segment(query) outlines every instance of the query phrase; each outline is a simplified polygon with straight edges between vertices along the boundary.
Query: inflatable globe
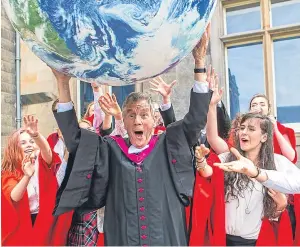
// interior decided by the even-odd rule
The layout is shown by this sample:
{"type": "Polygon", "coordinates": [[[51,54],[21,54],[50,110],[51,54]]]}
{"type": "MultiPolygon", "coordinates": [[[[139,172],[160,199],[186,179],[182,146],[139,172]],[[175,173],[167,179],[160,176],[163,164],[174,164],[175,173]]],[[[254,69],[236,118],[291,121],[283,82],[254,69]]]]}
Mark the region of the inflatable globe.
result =
{"type": "Polygon", "coordinates": [[[25,42],[37,56],[50,66],[59,71],[89,82],[95,81],[102,84],[114,85],[116,86],[145,81],[163,73],[173,67],[181,60],[190,53],[199,40],[212,16],[213,10],[216,4],[216,0],[2,0],[8,16],[13,26],[18,31],[25,42]]]}

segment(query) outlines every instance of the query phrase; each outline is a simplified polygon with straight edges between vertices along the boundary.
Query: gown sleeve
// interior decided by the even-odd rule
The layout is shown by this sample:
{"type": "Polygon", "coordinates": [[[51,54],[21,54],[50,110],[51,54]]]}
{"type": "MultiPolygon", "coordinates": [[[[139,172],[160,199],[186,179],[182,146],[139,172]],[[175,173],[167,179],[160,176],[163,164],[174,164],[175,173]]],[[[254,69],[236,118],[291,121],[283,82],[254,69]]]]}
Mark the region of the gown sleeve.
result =
{"type": "Polygon", "coordinates": [[[164,111],[163,111],[159,108],[160,113],[162,117],[164,123],[164,127],[165,125],[166,127],[170,124],[176,121],[176,119],[174,109],[172,104],[171,107],[168,109],[164,111]]]}
{"type": "Polygon", "coordinates": [[[76,116],[74,109],[64,112],[54,113],[58,125],[62,132],[67,148],[70,153],[66,170],[66,174],[57,194],[56,203],[54,211],[54,215],[58,215],[76,209],[80,209],[80,212],[91,211],[89,210],[99,208],[105,205],[107,187],[108,183],[108,162],[109,152],[106,140],[95,133],[84,129],[79,128],[76,116]]]}
{"type": "Polygon", "coordinates": [[[167,151],[171,169],[171,174],[179,197],[184,205],[188,206],[190,202],[189,197],[192,197],[195,177],[194,173],[192,148],[197,142],[200,136],[200,131],[206,126],[207,114],[211,97],[211,93],[196,93],[192,91],[191,95],[189,111],[185,116],[183,120],[178,121],[168,126],[166,132],[167,151]]]}

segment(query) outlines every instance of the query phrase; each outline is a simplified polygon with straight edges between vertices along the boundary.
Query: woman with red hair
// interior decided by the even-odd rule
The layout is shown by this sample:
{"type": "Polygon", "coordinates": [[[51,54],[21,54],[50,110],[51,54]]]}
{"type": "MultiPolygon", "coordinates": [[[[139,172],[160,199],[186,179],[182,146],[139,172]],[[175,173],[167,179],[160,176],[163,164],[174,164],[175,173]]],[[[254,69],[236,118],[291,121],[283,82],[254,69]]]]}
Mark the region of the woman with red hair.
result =
{"type": "Polygon", "coordinates": [[[23,245],[65,245],[67,230],[70,223],[70,218],[68,214],[58,217],[52,216],[52,212],[55,206],[55,199],[58,186],[54,170],[55,166],[61,162],[57,154],[51,151],[50,147],[47,141],[38,131],[38,120],[31,116],[25,116],[24,121],[25,127],[16,131],[9,138],[4,153],[2,164],[2,175],[1,179],[2,189],[2,215],[9,216],[2,219],[2,245],[12,245],[16,246],[23,245]]]}

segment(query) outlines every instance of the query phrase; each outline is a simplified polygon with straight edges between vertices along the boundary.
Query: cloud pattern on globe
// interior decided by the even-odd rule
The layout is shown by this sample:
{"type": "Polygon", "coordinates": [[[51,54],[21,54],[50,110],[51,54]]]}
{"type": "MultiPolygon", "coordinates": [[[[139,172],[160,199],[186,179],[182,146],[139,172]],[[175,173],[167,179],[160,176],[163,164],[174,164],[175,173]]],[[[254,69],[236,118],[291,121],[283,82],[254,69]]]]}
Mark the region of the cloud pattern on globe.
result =
{"type": "Polygon", "coordinates": [[[96,81],[102,84],[117,85],[123,85],[147,80],[165,72],[176,65],[182,59],[189,54],[199,40],[212,16],[213,11],[217,0],[88,0],[2,0],[8,16],[13,26],[20,34],[22,38],[37,56],[49,65],[57,70],[79,78],[85,81],[96,81]]]}

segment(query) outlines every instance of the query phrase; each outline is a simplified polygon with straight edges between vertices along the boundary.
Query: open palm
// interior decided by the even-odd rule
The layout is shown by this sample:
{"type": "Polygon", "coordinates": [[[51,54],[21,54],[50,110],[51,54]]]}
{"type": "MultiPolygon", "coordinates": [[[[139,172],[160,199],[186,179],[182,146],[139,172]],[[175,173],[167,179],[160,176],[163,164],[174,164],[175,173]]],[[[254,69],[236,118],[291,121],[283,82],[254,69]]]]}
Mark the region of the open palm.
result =
{"type": "Polygon", "coordinates": [[[219,79],[216,73],[215,74],[215,70],[210,67],[212,66],[210,66],[207,72],[207,82],[209,83],[209,87],[213,92],[213,94],[211,100],[211,104],[216,104],[221,101],[223,93],[223,90],[221,89],[219,89],[219,79]]]}
{"type": "Polygon", "coordinates": [[[249,176],[255,176],[253,175],[257,173],[257,170],[255,166],[252,161],[244,157],[239,153],[237,149],[233,148],[230,149],[230,150],[233,155],[237,158],[237,160],[225,163],[215,163],[214,165],[225,171],[232,172],[243,173],[249,176]]]}
{"type": "Polygon", "coordinates": [[[30,115],[26,115],[28,116],[24,116],[23,120],[24,122],[24,127],[27,132],[30,136],[34,136],[38,134],[38,118],[37,120],[34,116],[30,115]]]}
{"type": "Polygon", "coordinates": [[[172,89],[176,82],[177,81],[173,81],[171,84],[167,84],[161,77],[156,77],[158,78],[154,78],[150,83],[152,86],[151,90],[157,92],[163,96],[163,97],[167,97],[170,96],[172,89]]]}
{"type": "Polygon", "coordinates": [[[114,94],[111,95],[107,93],[105,95],[100,97],[99,100],[99,104],[101,108],[104,112],[105,114],[109,115],[116,116],[121,113],[121,109],[114,94]]]}

